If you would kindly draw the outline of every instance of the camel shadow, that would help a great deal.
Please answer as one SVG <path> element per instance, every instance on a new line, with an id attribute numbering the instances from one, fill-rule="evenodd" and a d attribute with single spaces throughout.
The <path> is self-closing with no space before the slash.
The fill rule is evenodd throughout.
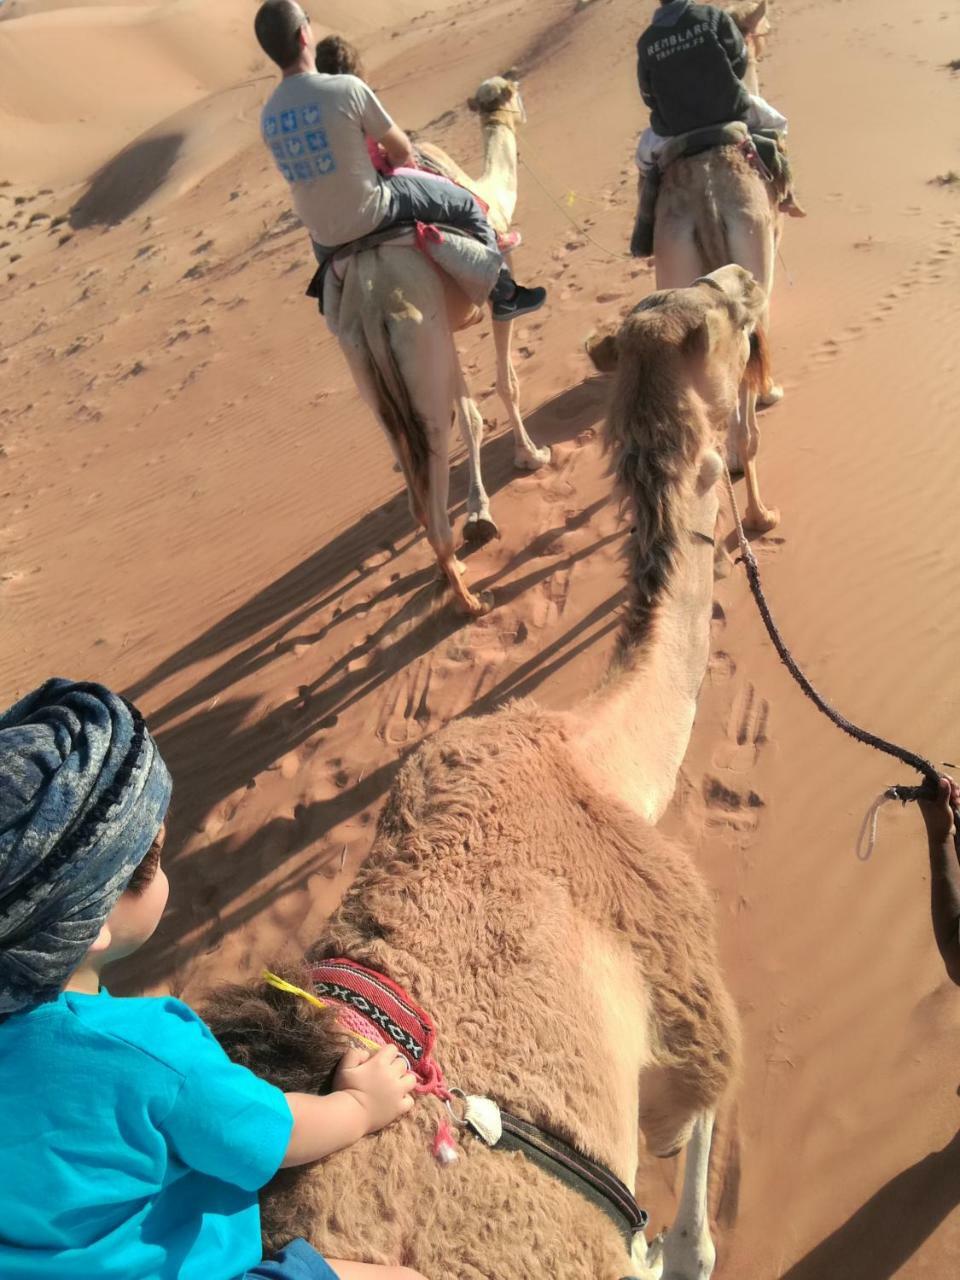
<path id="1" fill-rule="evenodd" d="M 339 598 L 379 570 L 363 567 L 369 557 L 385 550 L 393 556 L 423 536 L 414 530 L 405 492 L 400 492 L 339 534 L 306 559 L 168 657 L 124 691 L 135 702 L 168 679 L 198 663 L 210 661 L 241 644 L 245 646 L 203 676 L 195 685 L 151 714 L 151 724 L 158 729 L 198 705 L 220 695 L 302 641 L 311 616 L 336 605 Z M 596 422 L 602 412 L 605 394 L 601 379 L 589 379 L 542 404 L 529 416 L 528 423 L 537 442 L 556 444 L 574 438 Z M 512 437 L 505 433 L 489 439 L 482 448 L 483 477 L 489 494 L 497 494 L 515 478 Z M 451 469 L 452 519 L 463 515 L 468 479 L 467 462 L 464 458 Z M 377 600 L 402 597 L 423 586 L 432 569 L 395 581 Z M 330 625 L 339 627 L 353 615 L 342 610 Z"/>
<path id="2" fill-rule="evenodd" d="M 844 1280 L 891 1280 L 960 1203 L 960 1135 L 960 1130 L 942 1150 L 933 1152 L 889 1181 L 841 1226 L 781 1276 L 779 1280 L 824 1280 L 828 1277 L 840 1277 Z"/>
<path id="3" fill-rule="evenodd" d="M 444 593 L 432 570 L 406 579 L 407 591 L 415 580 L 418 588 L 378 630 L 365 637 L 283 703 L 255 717 L 256 697 L 235 695 L 197 709 L 157 732 L 160 748 L 176 781 L 165 862 L 173 883 L 201 887 L 197 892 L 174 892 L 160 928 L 148 945 L 119 970 L 112 984 L 120 992 L 132 992 L 180 967 L 195 956 L 217 948 L 227 934 L 247 922 L 281 896 L 305 887 L 312 877 L 337 875 L 339 854 L 326 835 L 334 827 L 363 815 L 389 788 L 406 752 L 352 783 L 345 776 L 332 797 L 297 806 L 292 814 L 273 817 L 243 841 L 216 831 L 208 844 L 185 852 L 190 834 L 200 831 L 228 797 L 257 787 L 257 778 L 319 733 L 335 726 L 341 714 L 368 699 L 406 667 L 449 640 L 465 622 L 452 608 L 435 607 Z M 613 620 L 585 639 L 578 639 L 616 606 L 618 592 L 544 652 L 536 656 L 467 711 L 475 714 L 495 709 L 505 699 L 532 692 L 545 678 L 615 626 Z M 507 584 L 497 585 L 502 571 L 477 584 L 481 591 L 493 591 L 496 605 L 508 604 L 553 574 L 559 565 L 573 565 L 622 535 L 610 534 L 566 557 L 537 567 Z M 258 891 L 265 866 L 279 869 L 292 863 L 285 874 Z M 312 847 L 314 852 L 305 862 L 301 855 Z"/>

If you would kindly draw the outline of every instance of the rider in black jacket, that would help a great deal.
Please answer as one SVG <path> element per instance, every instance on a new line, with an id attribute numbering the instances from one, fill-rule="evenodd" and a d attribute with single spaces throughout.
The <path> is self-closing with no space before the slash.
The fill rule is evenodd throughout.
<path id="1" fill-rule="evenodd" d="M 744 39 L 729 13 L 712 6 L 681 0 L 661 4 L 651 25 L 638 40 L 638 77 L 641 94 L 651 113 L 651 128 L 662 137 L 676 136 L 696 129 L 734 121 L 746 121 L 751 101 L 741 79 L 748 66 L 748 54 Z"/>

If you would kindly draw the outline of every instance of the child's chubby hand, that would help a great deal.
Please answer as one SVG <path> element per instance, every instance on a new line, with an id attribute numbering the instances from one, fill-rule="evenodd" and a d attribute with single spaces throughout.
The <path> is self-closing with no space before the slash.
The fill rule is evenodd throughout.
<path id="1" fill-rule="evenodd" d="M 950 778 L 941 778 L 938 795 L 935 800 L 920 800 L 919 806 L 925 822 L 931 845 L 940 846 L 952 838 L 955 832 L 956 813 L 960 807 L 960 786 Z"/>
<path id="2" fill-rule="evenodd" d="M 385 1127 L 413 1108 L 414 1102 L 412 1092 L 417 1082 L 416 1076 L 410 1071 L 407 1061 L 393 1046 L 385 1046 L 373 1055 L 363 1049 L 351 1047 L 342 1058 L 334 1076 L 334 1090 L 350 1093 L 366 1112 L 366 1133 L 371 1134 Z"/>

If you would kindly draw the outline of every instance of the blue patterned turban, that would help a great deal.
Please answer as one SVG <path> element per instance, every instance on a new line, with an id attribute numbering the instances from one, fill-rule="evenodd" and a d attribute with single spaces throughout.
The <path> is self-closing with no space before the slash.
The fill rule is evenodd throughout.
<path id="1" fill-rule="evenodd" d="M 93 943 L 132 875 L 157 836 L 170 802 L 170 775 L 137 709 L 101 685 L 52 679 L 0 714 L 0 1016 L 55 997 Z"/>

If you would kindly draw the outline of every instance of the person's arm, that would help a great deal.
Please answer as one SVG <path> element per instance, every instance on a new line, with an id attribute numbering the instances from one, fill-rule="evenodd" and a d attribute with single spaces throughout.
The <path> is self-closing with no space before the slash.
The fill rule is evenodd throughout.
<path id="1" fill-rule="evenodd" d="M 960 786 L 948 779 L 942 779 L 937 800 L 919 802 L 927 829 L 931 878 L 931 911 L 934 936 L 948 976 L 955 984 L 960 985 L 960 861 L 955 843 L 957 810 L 960 806 Z"/>
<path id="2" fill-rule="evenodd" d="M 293 1092 L 285 1095 L 293 1120 L 293 1128 L 281 1167 L 287 1168 L 313 1162 L 345 1148 L 392 1123 L 414 1107 L 412 1091 L 417 1081 L 406 1061 L 393 1046 L 386 1046 L 371 1057 L 364 1050 L 352 1049 L 344 1056 L 334 1078 L 334 1092 L 325 1097 Z"/>
<path id="3" fill-rule="evenodd" d="M 727 11 L 721 11 L 717 31 L 721 45 L 725 52 L 738 79 L 742 79 L 749 65 L 749 55 L 744 38 L 733 19 Z"/>
<path id="4" fill-rule="evenodd" d="M 649 68 L 643 55 L 642 48 L 638 43 L 637 77 L 641 96 L 646 106 L 650 109 L 651 113 L 655 110 L 656 104 L 653 92 Z"/>
<path id="5" fill-rule="evenodd" d="M 415 167 L 415 158 L 412 144 L 407 134 L 396 125 L 392 124 L 383 136 L 375 139 L 384 149 L 393 168 Z"/>

